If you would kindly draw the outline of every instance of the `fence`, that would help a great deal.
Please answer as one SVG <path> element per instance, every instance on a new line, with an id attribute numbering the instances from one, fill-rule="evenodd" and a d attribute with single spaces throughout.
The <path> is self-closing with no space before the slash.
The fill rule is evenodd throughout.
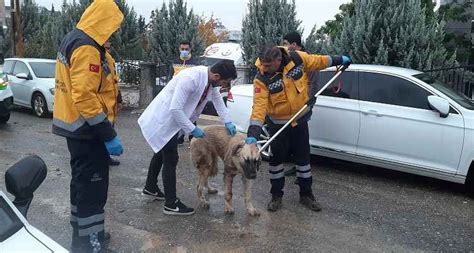
<path id="1" fill-rule="evenodd" d="M 141 70 L 139 65 L 139 61 L 123 61 L 121 62 L 117 62 L 116 65 L 116 69 L 119 79 L 119 84 L 127 86 L 138 87 L 138 86 L 140 82 Z"/>
<path id="2" fill-rule="evenodd" d="M 464 94 L 470 98 L 473 98 L 474 80 L 474 65 L 468 65 L 464 66 L 450 67 L 435 69 L 425 70 L 424 72 L 438 79 L 446 84 L 450 87 L 459 92 Z"/>
<path id="3" fill-rule="evenodd" d="M 424 70 L 424 72 L 438 79 L 457 91 L 464 94 L 470 98 L 473 98 L 474 88 L 474 65 L 467 65 L 463 66 L 449 67 L 436 69 Z M 138 88 L 140 81 L 141 73 L 141 69 L 138 61 L 123 61 L 117 63 L 117 72 L 120 78 L 119 82 L 122 85 Z M 171 66 L 169 65 L 156 65 L 156 86 L 155 94 L 159 92 L 167 83 L 170 79 L 171 75 L 170 76 Z M 233 84 L 239 84 L 252 83 L 252 79 L 256 72 L 255 70 L 246 66 L 237 66 L 238 77 Z"/>

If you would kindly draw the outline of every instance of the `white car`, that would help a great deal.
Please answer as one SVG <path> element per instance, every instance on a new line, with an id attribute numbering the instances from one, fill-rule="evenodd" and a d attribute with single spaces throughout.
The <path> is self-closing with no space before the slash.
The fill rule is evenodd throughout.
<path id="1" fill-rule="evenodd" d="M 43 233 L 28 223 L 28 222 L 1 190 L 0 193 L 0 252 L 69 252 Z"/>
<path id="2" fill-rule="evenodd" d="M 0 82 L 0 124 L 4 124 L 5 123 L 9 120 L 11 112 L 11 108 L 13 104 L 13 94 L 9 85 L 8 79 L 5 74 L 1 73 Z"/>
<path id="3" fill-rule="evenodd" d="M 13 202 L 10 201 L 4 192 L 0 190 L 0 252 L 66 252 L 68 251 L 36 228 L 29 224 L 26 218 L 31 203 L 33 199 L 33 194 L 45 179 L 47 174 L 47 167 L 43 160 L 37 156 L 32 155 L 24 158 L 10 167 L 5 174 L 5 185 L 8 192 L 12 194 L 15 198 Z"/>
<path id="4" fill-rule="evenodd" d="M 470 192 L 474 193 L 474 102 L 424 73 L 411 69 L 374 65 L 357 65 L 353 64 L 335 82 L 318 97 L 309 123 L 311 152 L 313 154 L 431 177 L 458 183 L 466 183 Z M 253 85 L 237 85 L 232 88 L 227 103 L 231 116 L 240 131 L 246 132 L 252 107 Z M 325 84 L 336 73 L 333 67 L 317 73 L 320 87 Z M 269 137 L 265 135 L 261 143 Z"/>
<path id="5" fill-rule="evenodd" d="M 4 61 L 3 70 L 6 75 L 7 75 L 14 98 L 14 104 L 25 107 L 32 108 L 38 117 L 45 117 L 53 112 L 54 102 L 55 76 L 55 60 L 43 59 L 17 58 L 9 58 Z"/>

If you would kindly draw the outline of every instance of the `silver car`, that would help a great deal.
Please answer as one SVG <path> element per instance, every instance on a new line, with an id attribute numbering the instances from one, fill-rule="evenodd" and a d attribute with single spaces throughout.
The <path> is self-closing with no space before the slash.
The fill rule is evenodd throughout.
<path id="1" fill-rule="evenodd" d="M 386 66 L 352 64 L 332 86 L 324 90 L 317 100 L 309 125 L 309 135 L 312 154 L 391 169 L 435 178 L 465 184 L 470 192 L 474 194 L 474 101 L 455 91 L 448 86 L 424 73 L 410 69 Z M 227 103 L 231 117 L 239 130 L 244 132 L 248 127 L 253 101 L 254 90 L 252 85 L 237 85 L 231 88 Z M 319 84 L 326 84 L 335 74 L 335 68 L 329 68 L 318 73 Z M 271 135 L 265 131 L 259 144 L 265 143 Z M 268 157 L 272 152 L 264 151 L 262 155 Z"/>
<path id="2" fill-rule="evenodd" d="M 5 60 L 3 68 L 4 73 L 7 75 L 14 99 L 14 104 L 24 107 L 32 108 L 38 117 L 45 117 L 49 115 L 53 112 L 54 101 L 55 73 L 55 60 L 43 59 L 19 58 L 9 58 Z"/>

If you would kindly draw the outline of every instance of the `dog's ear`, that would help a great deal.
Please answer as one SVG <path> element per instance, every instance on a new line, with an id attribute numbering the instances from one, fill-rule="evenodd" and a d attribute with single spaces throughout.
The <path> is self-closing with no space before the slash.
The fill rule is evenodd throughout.
<path id="1" fill-rule="evenodd" d="M 233 158 L 238 157 L 238 155 L 243 147 L 244 143 L 243 140 L 240 144 L 240 142 L 235 145 L 231 146 L 227 151 L 224 160 L 224 164 L 227 166 L 235 166 L 234 163 Z"/>
<path id="2" fill-rule="evenodd" d="M 239 154 L 244 145 L 244 142 L 240 142 L 242 143 L 239 143 L 233 147 L 232 148 L 231 155 L 234 156 L 238 155 L 238 152 Z"/>

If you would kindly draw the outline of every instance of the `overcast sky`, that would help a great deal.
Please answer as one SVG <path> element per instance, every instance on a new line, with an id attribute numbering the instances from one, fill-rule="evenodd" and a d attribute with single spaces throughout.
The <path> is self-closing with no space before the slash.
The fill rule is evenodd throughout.
<path id="1" fill-rule="evenodd" d="M 187 0 L 188 6 L 193 8 L 195 14 L 203 14 L 207 16 L 213 15 L 221 20 L 224 25 L 230 30 L 240 30 L 242 21 L 246 11 L 247 0 Z M 333 19 L 334 15 L 338 13 L 338 9 L 341 4 L 349 2 L 351 0 L 296 0 L 298 18 L 302 20 L 302 24 L 304 28 L 304 38 L 308 35 L 315 23 L 319 26 L 323 25 L 325 21 Z M 127 3 L 134 8 L 137 13 L 143 16 L 148 20 L 152 10 L 162 6 L 163 2 L 169 0 L 128 0 Z M 36 0 L 37 4 L 50 8 L 52 3 L 58 9 L 63 0 Z"/>

